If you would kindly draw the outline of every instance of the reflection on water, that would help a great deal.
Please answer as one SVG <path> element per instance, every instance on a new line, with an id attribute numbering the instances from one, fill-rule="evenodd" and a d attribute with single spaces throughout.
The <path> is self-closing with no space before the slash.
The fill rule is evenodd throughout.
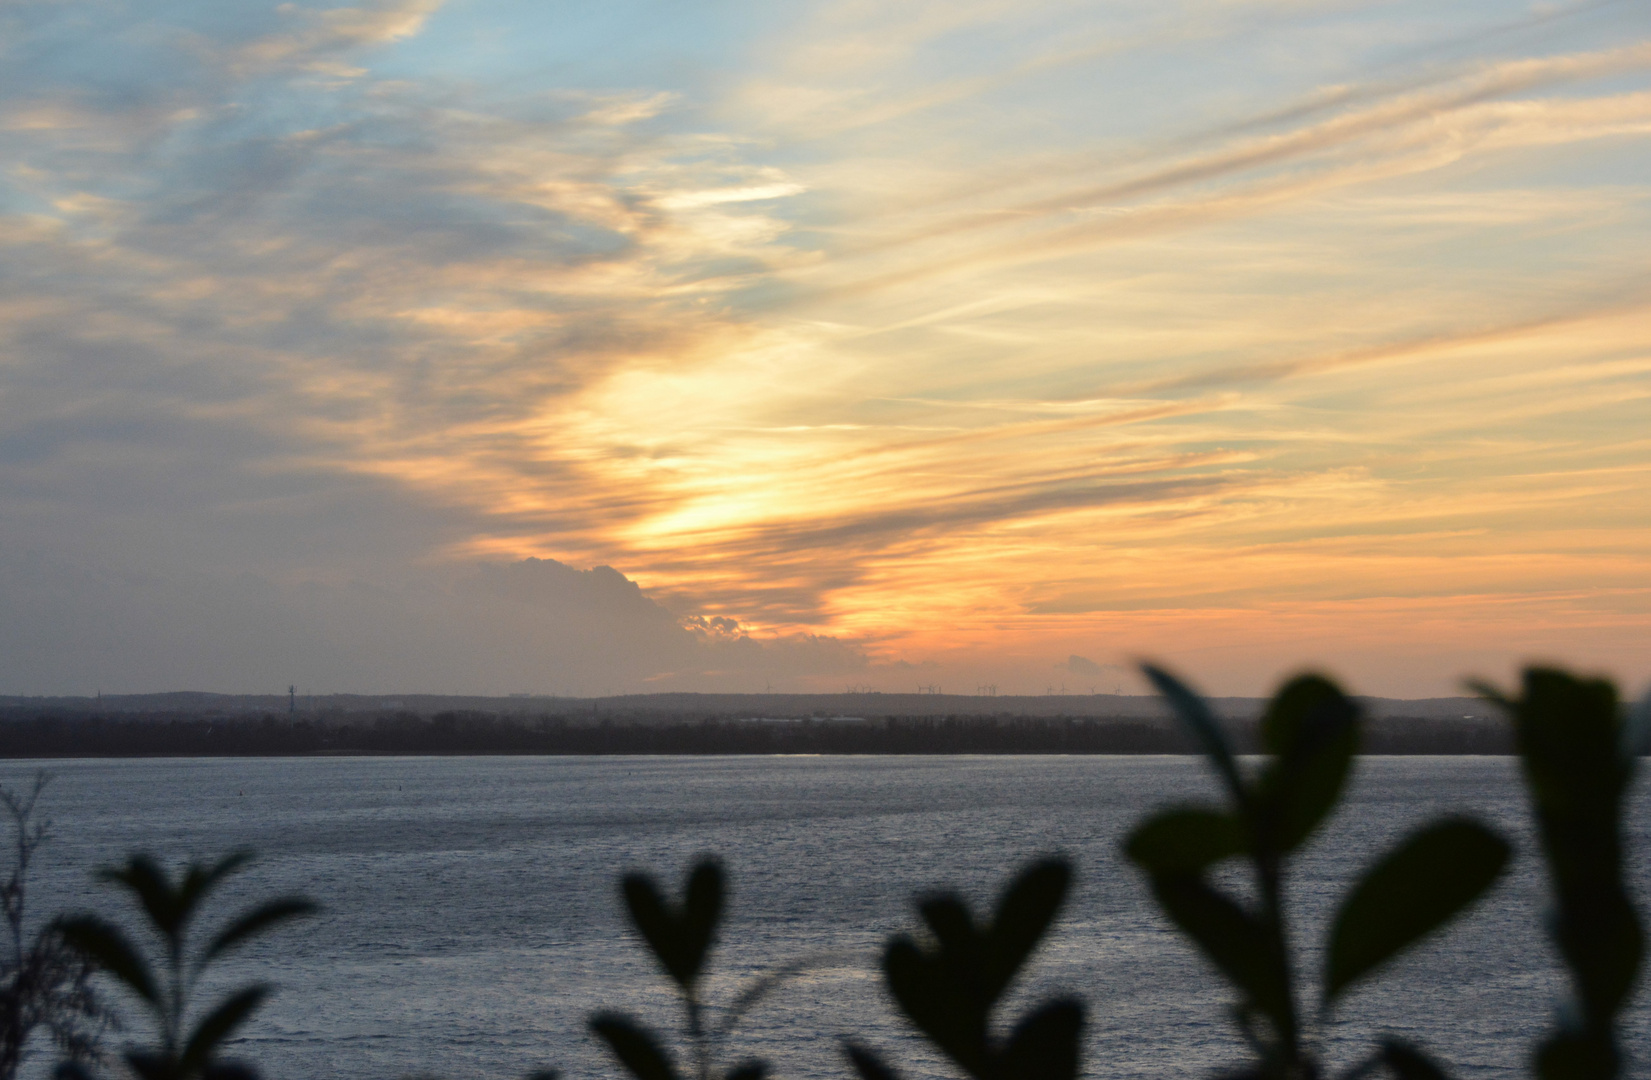
<path id="1" fill-rule="evenodd" d="M 693 853 L 723 855 L 734 886 L 726 938 L 713 956 L 710 997 L 728 999 L 749 976 L 803 955 L 829 954 L 748 1016 L 732 1052 L 769 1058 L 781 1077 L 848 1077 L 838 1040 L 851 1033 L 886 1049 L 914 1077 L 948 1073 L 887 1015 L 874 964 L 887 934 L 914 926 L 911 894 L 940 885 L 958 886 L 984 904 L 1019 860 L 1057 850 L 1076 860 L 1079 885 L 1051 944 L 1037 956 L 1019 1001 L 1063 988 L 1089 1000 L 1088 1076 L 1192 1076 L 1237 1056 L 1219 981 L 1154 915 L 1143 888 L 1115 851 L 1119 836 L 1152 805 L 1214 793 L 1198 760 L 1160 757 L 739 758 L 444 758 L 59 762 L 45 802 L 56 839 L 43 855 L 35 909 L 112 903 L 88 882 L 88 870 L 141 847 L 177 859 L 252 845 L 263 857 L 238 885 L 242 897 L 297 890 L 323 901 L 325 914 L 242 955 L 229 978 L 270 978 L 284 987 L 237 1048 L 276 1077 L 384 1078 L 416 1072 L 456 1077 L 513 1077 L 554 1064 L 573 1077 L 617 1074 L 584 1030 L 584 1017 L 602 1006 L 624 1007 L 663 1028 L 675 1023 L 672 998 L 622 924 L 615 884 L 620 871 L 639 866 L 668 877 L 673 890 Z M 1419 1038 L 1473 1079 L 1524 1074 L 1523 1061 L 1561 988 L 1539 924 L 1540 886 L 1512 761 L 1483 758 L 1375 758 L 1361 762 L 1353 799 L 1314 846 L 1291 885 L 1303 916 L 1301 941 L 1314 943 L 1349 873 L 1418 819 L 1445 809 L 1477 811 L 1503 826 L 1521 849 L 1515 872 L 1484 908 L 1348 1003 L 1334 1037 L 1348 1055 L 1379 1029 Z M 1645 781 L 1632 812 L 1641 896 L 1651 893 Z M 1651 1056 L 1651 1028 L 1643 993 L 1629 1030 L 1638 1057 Z M 34 763 L 0 762 L 0 779 L 14 785 L 28 778 Z"/>

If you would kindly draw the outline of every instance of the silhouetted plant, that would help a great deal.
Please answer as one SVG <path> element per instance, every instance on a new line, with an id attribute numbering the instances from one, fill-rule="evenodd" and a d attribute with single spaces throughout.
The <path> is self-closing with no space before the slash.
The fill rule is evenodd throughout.
<path id="1" fill-rule="evenodd" d="M 1236 1020 L 1255 1058 L 1227 1076 L 1235 1080 L 1321 1080 L 1328 1074 L 1317 1040 L 1341 997 L 1478 900 L 1502 873 L 1511 852 L 1506 842 L 1477 821 L 1449 816 L 1423 824 L 1383 855 L 1351 886 L 1331 924 L 1313 1010 L 1302 1006 L 1286 902 L 1290 862 L 1339 803 L 1360 745 L 1358 709 L 1332 682 L 1312 674 L 1288 681 L 1270 701 L 1257 731 L 1265 756 L 1255 767 L 1241 764 L 1205 701 L 1163 669 L 1144 669 L 1213 766 L 1225 796 L 1221 804 L 1173 807 L 1148 817 L 1124 841 L 1127 856 L 1145 872 L 1158 905 L 1237 989 Z M 1641 968 L 1645 939 L 1623 878 L 1623 812 L 1634 769 L 1651 736 L 1651 700 L 1627 718 L 1610 683 L 1539 668 L 1527 670 L 1519 699 L 1479 688 L 1510 712 L 1555 897 L 1552 929 L 1576 996 L 1535 1056 L 1538 1080 L 1615 1080 L 1628 1072 L 1618 1025 Z M 252 907 L 201 943 L 190 930 L 208 895 L 250 858 L 243 851 L 210 865 L 190 864 L 175 881 L 145 855 L 99 875 L 134 896 L 161 947 L 149 959 L 119 928 L 91 915 L 59 920 L 38 941 L 56 942 L 66 990 L 43 1013 L 19 1011 L 26 984 L 0 967 L 0 1009 L 19 1050 L 0 1064 L 14 1071 L 31 1024 L 50 1028 L 70 1058 L 60 1076 L 87 1077 L 87 1023 L 100 1015 L 85 974 L 94 963 L 141 1000 L 155 1024 L 155 1043 L 126 1050 L 123 1061 L 140 1080 L 246 1080 L 253 1069 L 219 1059 L 221 1048 L 271 992 L 267 985 L 244 986 L 207 1009 L 196 999 L 199 976 L 214 960 L 274 926 L 315 910 L 309 901 L 288 897 Z M 930 940 L 898 935 L 885 948 L 882 966 L 888 988 L 901 1013 L 972 1080 L 1074 1080 L 1079 1072 L 1084 1006 L 1070 997 L 1044 1002 L 1001 1037 L 994 1035 L 994 1012 L 1055 919 L 1070 886 L 1071 868 L 1059 859 L 1028 866 L 1006 888 L 988 922 L 979 922 L 956 893 L 935 894 L 918 904 Z M 708 1011 L 701 986 L 725 907 L 725 877 L 717 861 L 702 856 L 692 867 L 676 904 L 644 873 L 626 874 L 621 891 L 632 923 L 684 1002 L 688 1065 L 681 1069 L 660 1038 L 628 1015 L 602 1011 L 589 1024 L 635 1080 L 764 1080 L 769 1067 L 754 1059 L 724 1069 L 718 1059 L 736 1022 L 777 982 L 811 963 L 793 964 L 754 982 L 723 1010 Z M 0 791 L 18 831 L 17 870 L 3 893 L 14 958 L 24 963 L 23 886 L 30 857 L 45 833 L 31 818 L 42 780 L 27 799 Z M 1418 1047 L 1385 1038 L 1344 1076 L 1350 1080 L 1384 1069 L 1404 1080 L 1443 1080 L 1444 1071 Z M 898 1080 L 869 1047 L 849 1041 L 844 1047 L 861 1080 Z M 1251 888 L 1234 892 L 1217 883 L 1212 872 L 1236 859 L 1248 868 Z"/>
<path id="2" fill-rule="evenodd" d="M 5 954 L 0 957 L 0 1080 L 15 1077 L 36 1031 L 48 1034 L 62 1057 L 80 1063 L 94 1058 L 98 1037 L 108 1018 L 92 986 L 92 966 L 65 943 L 56 923 L 46 923 L 30 934 L 27 917 L 27 888 L 31 864 L 38 849 L 47 839 L 49 825 L 36 816 L 39 799 L 48 782 L 47 774 L 39 771 L 26 794 L 0 787 L 0 807 L 4 808 L 12 834 L 10 869 L 0 891 L 5 917 Z"/>
<path id="3" fill-rule="evenodd" d="M 976 1080 L 1070 1080 L 1078 1074 L 1083 1008 L 1076 1000 L 1064 998 L 1045 1003 L 1016 1025 L 1005 1042 L 994 1039 L 990 1031 L 991 1014 L 1050 926 L 1068 890 L 1071 873 L 1065 861 L 1051 860 L 1034 864 L 1019 875 L 1005 891 L 989 924 L 978 926 L 962 898 L 949 892 L 921 901 L 920 911 L 934 938 L 929 949 L 904 934 L 891 940 L 884 953 L 883 968 L 888 988 L 904 1015 L 955 1063 Z M 894 1073 L 871 1049 L 850 1041 L 844 1049 L 863 1080 L 893 1080 Z"/>
<path id="4" fill-rule="evenodd" d="M 223 881 L 251 861 L 251 853 L 239 850 L 212 864 L 190 863 L 174 882 L 153 858 L 134 854 L 125 866 L 102 870 L 99 878 L 129 891 L 161 946 L 158 957 L 149 958 L 121 928 L 93 915 L 65 918 L 60 924 L 66 941 L 141 1000 L 154 1024 L 156 1043 L 128 1049 L 122 1057 L 132 1072 L 144 1080 L 246 1080 L 257 1075 L 250 1066 L 221 1060 L 218 1055 L 224 1044 L 273 991 L 269 984 L 254 984 L 239 988 L 202 1013 L 195 993 L 201 973 L 214 961 L 275 926 L 318 910 L 315 904 L 304 898 L 288 897 L 266 901 L 239 914 L 200 945 L 191 933 L 192 923 L 206 900 Z M 70 1068 L 68 1076 L 84 1076 L 84 1070 Z"/>
<path id="5" fill-rule="evenodd" d="M 1534 1069 L 1541 1080 L 1608 1080 L 1627 1073 L 1625 1057 L 1617 1032 L 1617 1018 L 1633 991 L 1644 954 L 1643 932 L 1622 877 L 1624 801 L 1651 724 L 1645 702 L 1632 718 L 1624 716 L 1614 685 L 1602 679 L 1582 679 L 1555 669 L 1531 668 L 1523 673 L 1523 695 L 1512 699 L 1481 683 L 1477 689 L 1509 712 L 1555 901 L 1549 927 L 1571 979 L 1574 998 L 1560 1014 L 1558 1028 L 1537 1050 Z"/>
<path id="6" fill-rule="evenodd" d="M 736 1000 L 717 1025 L 708 1025 L 699 986 L 722 914 L 725 895 L 724 876 L 718 861 L 701 857 L 689 872 L 680 906 L 669 902 L 649 875 L 631 872 L 622 878 L 622 894 L 633 925 L 679 991 L 685 1008 L 685 1027 L 693 1060 L 692 1075 L 699 1080 L 713 1080 L 717 1045 L 725 1040 L 740 1017 L 783 973 L 759 980 Z M 592 1017 L 589 1025 L 636 1080 L 679 1080 L 680 1073 L 656 1036 L 631 1017 L 607 1010 Z M 765 1062 L 749 1059 L 726 1070 L 722 1080 L 762 1080 L 769 1070 Z"/>
<path id="7" fill-rule="evenodd" d="M 1134 830 L 1125 843 L 1127 855 L 1147 873 L 1157 903 L 1238 989 L 1237 1024 L 1257 1059 L 1234 1076 L 1273 1080 L 1309 1080 L 1326 1074 L 1297 998 L 1285 896 L 1288 861 L 1333 809 L 1340 797 L 1359 744 L 1357 707 L 1325 678 L 1308 675 L 1291 680 L 1271 699 L 1258 731 L 1269 758 L 1252 774 L 1240 767 L 1217 720 L 1203 700 L 1167 672 L 1147 665 L 1145 672 L 1199 742 L 1226 790 L 1226 806 L 1184 806 L 1156 814 Z M 1322 977 L 1321 1016 L 1326 1016 L 1343 993 L 1468 906 L 1492 884 L 1508 861 L 1509 845 L 1483 825 L 1465 818 L 1448 818 L 1425 824 L 1379 860 L 1347 895 L 1332 925 Z M 1444 1073 L 1418 1049 L 1397 1040 L 1383 1040 L 1379 1049 L 1353 1071 L 1356 1076 L 1383 1065 L 1406 1080 L 1433 1080 Z M 1254 879 L 1254 897 L 1240 899 L 1211 883 L 1210 868 L 1233 857 L 1247 860 Z"/>

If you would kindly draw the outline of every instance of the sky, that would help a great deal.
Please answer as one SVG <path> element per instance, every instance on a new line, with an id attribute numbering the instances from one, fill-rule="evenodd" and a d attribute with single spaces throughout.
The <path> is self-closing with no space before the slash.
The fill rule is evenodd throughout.
<path id="1" fill-rule="evenodd" d="M 1139 692 L 1136 661 L 1155 657 L 1211 692 L 1259 695 L 1295 669 L 1324 669 L 1359 693 L 1428 697 L 1541 660 L 1609 673 L 1637 692 L 1651 672 L 1651 7 L 1638 0 L 1545 3 L 1324 0 L 704 1 L 392 0 L 353 7 L 235 0 L 9 0 L 0 19 L 0 694 L 179 690 L 604 694 L 664 690 Z"/>

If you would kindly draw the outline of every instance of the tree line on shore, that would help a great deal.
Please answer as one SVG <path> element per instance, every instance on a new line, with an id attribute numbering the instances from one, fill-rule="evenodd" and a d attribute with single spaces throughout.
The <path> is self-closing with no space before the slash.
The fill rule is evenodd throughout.
<path id="1" fill-rule="evenodd" d="M 1321 1050 L 1340 1001 L 1481 900 L 1518 853 L 1495 828 L 1465 815 L 1438 817 L 1413 830 L 1346 884 L 1314 966 L 1302 964 L 1291 871 L 1303 847 L 1339 805 L 1367 732 L 1358 706 L 1326 678 L 1302 675 L 1281 687 L 1250 735 L 1261 753 L 1248 759 L 1202 699 L 1172 675 L 1145 669 L 1220 782 L 1218 802 L 1161 807 L 1119 840 L 1170 926 L 1189 940 L 1230 988 L 1231 1016 L 1247 1047 L 1242 1061 L 1208 1063 L 1211 1074 L 1234 1080 L 1446 1080 L 1452 1051 L 1373 1032 L 1366 1052 L 1350 1066 L 1334 1069 Z M 31 818 L 41 784 L 29 796 L 0 792 L 14 829 L 14 873 L 0 888 L 11 949 L 0 961 L 0 1080 L 12 1080 L 29 1050 L 50 1041 L 61 1080 L 123 1075 L 148 1080 L 256 1080 L 257 1064 L 231 1059 L 231 1040 L 273 990 L 262 984 L 215 992 L 202 973 L 239 947 L 315 910 L 305 897 L 269 899 L 203 930 L 201 917 L 218 886 L 250 858 L 245 852 L 171 871 L 153 856 L 138 854 L 98 875 L 130 900 L 136 919 L 123 924 L 90 914 L 64 914 L 29 928 L 25 905 L 28 862 L 45 835 Z M 1480 687 L 1506 714 L 1552 899 L 1545 925 L 1568 976 L 1569 994 L 1551 1017 L 1531 1017 L 1530 1072 L 1539 1080 L 1616 1080 L 1635 1074 L 1621 1020 L 1639 984 L 1646 941 L 1629 884 L 1624 815 L 1638 762 L 1651 738 L 1651 708 L 1626 709 L 1609 682 L 1533 667 L 1516 696 Z M 895 935 L 882 952 L 881 977 L 896 1010 L 969 1080 L 1072 1080 L 1106 1066 L 1082 1061 L 1082 1035 L 1089 1003 L 1075 996 L 1043 1001 L 1015 1020 L 999 1015 L 1017 975 L 1050 932 L 1073 881 L 1067 861 L 1054 857 L 1014 871 L 993 910 L 978 914 L 955 892 L 918 898 L 925 935 Z M 677 898 L 646 874 L 625 874 L 619 890 L 633 929 L 682 1002 L 682 1030 L 672 1038 L 619 1011 L 598 1012 L 588 1023 L 632 1080 L 764 1080 L 770 1067 L 759 1059 L 727 1060 L 730 1034 L 747 1007 L 790 971 L 774 971 L 713 1013 L 702 995 L 703 979 L 724 921 L 725 872 L 713 856 L 692 865 Z M 863 1080 L 900 1080 L 899 1068 L 876 1046 L 849 1036 L 840 1042 L 842 1070 Z M 123 1048 L 106 1047 L 109 1019 L 125 1016 Z"/>
<path id="2" fill-rule="evenodd" d="M 0 756 L 23 758 L 179 756 L 291 756 L 321 754 L 520 754 L 524 755 L 685 754 L 1192 754 L 1200 751 L 1196 739 L 1172 721 L 1084 717 L 960 716 L 807 717 L 775 721 L 722 717 L 655 722 L 550 714 L 532 717 L 475 712 L 347 714 L 316 718 L 267 715 L 257 718 L 168 714 L 103 716 L 14 710 L 0 714 Z M 1489 720 L 1386 717 L 1364 722 L 1362 752 L 1378 754 L 1511 754 L 1514 740 L 1504 724 Z M 1259 720 L 1226 720 L 1221 726 L 1237 753 L 1258 753 L 1263 749 Z"/>

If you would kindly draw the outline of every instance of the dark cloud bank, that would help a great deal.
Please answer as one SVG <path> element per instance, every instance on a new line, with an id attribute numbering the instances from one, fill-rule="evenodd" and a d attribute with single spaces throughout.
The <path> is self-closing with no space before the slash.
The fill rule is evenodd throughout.
<path id="1" fill-rule="evenodd" d="M 735 619 L 692 617 L 693 599 L 667 611 L 616 570 L 531 561 L 498 566 L 451 561 L 476 538 L 533 538 L 483 550 L 552 550 L 593 562 L 622 560 L 593 540 L 643 496 L 589 480 L 566 441 L 538 439 L 539 421 L 633 356 L 693 334 L 697 298 L 731 287 L 670 229 L 648 192 L 711 185 L 724 165 L 703 147 L 678 161 L 643 100 L 568 91 L 483 100 L 474 86 L 378 78 L 357 64 L 419 30 L 428 0 L 382 0 L 332 12 L 299 5 L 134 8 L 24 1 L 0 11 L 0 193 L 0 693 L 74 693 L 187 689 L 489 693 L 751 688 L 864 666 L 856 647 L 824 638 L 752 640 Z M 538 493 L 541 511 L 504 513 L 501 494 Z M 654 298 L 684 281 L 698 283 L 674 306 Z"/>
<path id="2" fill-rule="evenodd" d="M 865 669 L 867 658 L 853 643 L 824 637 L 753 638 L 731 617 L 676 616 L 611 567 L 579 570 L 549 559 L 477 565 L 389 582 L 305 583 L 288 587 L 254 575 L 163 574 L 120 570 L 35 551 L 0 560 L 0 693 L 51 694 L 201 690 L 238 693 L 283 691 L 290 684 L 313 693 L 358 692 L 600 695 L 651 690 L 752 690 Z"/>

